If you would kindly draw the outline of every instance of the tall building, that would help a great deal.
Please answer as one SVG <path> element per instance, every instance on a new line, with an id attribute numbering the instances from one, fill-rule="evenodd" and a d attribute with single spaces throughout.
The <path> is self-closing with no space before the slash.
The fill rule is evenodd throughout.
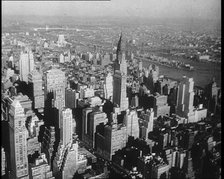
<path id="1" fill-rule="evenodd" d="M 195 115 L 193 110 L 194 110 L 193 104 L 194 98 L 194 83 L 193 78 L 189 78 L 185 76 L 184 76 L 181 82 L 180 83 L 178 91 L 177 106 L 177 112 L 176 110 L 177 115 L 181 116 L 182 117 L 186 117 L 188 120 L 188 122 L 194 121 Z"/>
<path id="2" fill-rule="evenodd" d="M 143 138 L 147 140 L 148 138 L 148 133 L 153 131 L 154 121 L 154 112 L 152 108 L 150 110 L 146 110 L 145 112 L 140 115 L 140 138 Z"/>
<path id="3" fill-rule="evenodd" d="M 46 127 L 46 125 L 43 131 L 42 141 L 41 144 L 42 150 L 45 154 L 48 162 L 48 164 L 52 165 L 51 160 L 53 153 L 54 149 L 53 146 L 54 148 L 55 138 L 55 127 L 51 126 L 52 127 Z"/>
<path id="4" fill-rule="evenodd" d="M 125 122 L 127 130 L 127 139 L 129 135 L 130 136 L 133 136 L 135 138 L 139 138 L 139 119 L 137 113 L 137 111 L 136 110 L 132 110 L 132 111 L 127 110 L 126 118 Z"/>
<path id="5" fill-rule="evenodd" d="M 34 66 L 34 61 L 33 54 L 30 50 L 29 52 L 21 52 L 20 56 L 19 65 L 20 73 L 20 77 L 21 81 L 29 82 L 28 81 L 28 75 L 32 70 L 33 72 Z"/>
<path id="6" fill-rule="evenodd" d="M 61 114 L 59 126 L 60 132 L 60 138 L 59 145 L 57 145 L 57 141 L 56 140 L 55 147 L 57 147 L 57 150 L 55 150 L 56 154 L 54 158 L 53 156 L 53 172 L 55 176 L 61 175 L 61 171 L 63 171 L 64 163 L 66 159 L 67 161 L 67 156 L 71 147 L 72 147 L 73 141 L 73 135 L 74 121 L 72 117 L 72 110 L 68 108 L 62 110 L 60 116 Z"/>
<path id="7" fill-rule="evenodd" d="M 58 40 L 57 43 L 59 47 L 65 46 L 66 42 L 63 34 L 61 34 L 58 36 Z"/>
<path id="8" fill-rule="evenodd" d="M 84 108 L 82 112 L 82 140 L 84 141 L 86 137 L 87 133 L 87 123 L 89 116 L 89 112 L 90 114 L 93 110 L 93 108 L 89 107 L 85 108 Z"/>
<path id="9" fill-rule="evenodd" d="M 27 122 L 27 126 L 26 126 L 28 131 L 27 146 L 27 153 L 28 155 L 32 155 L 36 152 L 39 152 L 40 154 L 41 148 L 41 144 L 38 140 L 40 129 L 40 125 L 41 127 L 44 123 L 43 121 L 39 120 L 37 116 L 33 114 L 31 115 L 33 116 L 28 117 Z"/>
<path id="10" fill-rule="evenodd" d="M 76 90 L 74 90 L 70 88 L 66 88 L 65 95 L 65 105 L 67 108 L 71 108 L 72 109 L 76 108 L 77 104 L 76 95 Z"/>
<path id="11" fill-rule="evenodd" d="M 122 148 L 126 146 L 127 138 L 127 127 L 122 123 L 118 124 L 118 110 L 117 112 L 115 108 L 115 112 L 113 113 L 111 113 L 110 119 L 108 124 L 101 126 L 102 128 L 99 127 L 96 133 L 96 149 L 97 153 L 103 157 L 108 160 L 111 160 L 113 155 L 115 154 L 115 152 Z"/>
<path id="12" fill-rule="evenodd" d="M 28 112 L 31 111 L 32 111 L 32 102 L 27 95 L 23 95 L 22 93 L 18 93 L 18 95 L 13 97 L 13 99 L 15 99 L 19 101 L 22 107 L 23 109 L 24 107 L 25 114 L 26 116 Z"/>
<path id="13" fill-rule="evenodd" d="M 44 107 L 44 93 L 43 88 L 42 77 L 41 72 L 40 74 L 37 70 L 33 70 L 30 74 L 29 72 L 28 79 L 28 84 L 30 88 L 30 94 L 29 96 L 33 102 L 33 109 L 43 109 Z"/>
<path id="14" fill-rule="evenodd" d="M 107 117 L 106 113 L 102 112 L 101 110 L 96 108 L 97 109 L 93 109 L 93 111 L 91 111 L 88 109 L 83 112 L 85 118 L 84 119 L 85 122 L 84 123 L 85 126 L 83 126 L 84 128 L 83 140 L 86 145 L 92 148 L 95 148 L 95 137 L 96 129 L 98 125 L 103 124 L 103 125 L 107 123 Z"/>
<path id="15" fill-rule="evenodd" d="M 13 100 L 10 106 L 9 116 L 10 140 L 10 159 L 11 169 L 10 178 L 29 178 L 28 168 L 27 147 L 27 131 L 25 126 L 25 122 L 26 118 L 24 113 L 24 109 L 21 105 L 19 101 L 19 100 L 14 99 L 16 100 Z"/>
<path id="16" fill-rule="evenodd" d="M 125 56 L 126 46 L 126 45 L 122 38 L 122 34 L 121 33 L 120 38 L 118 42 L 116 55 L 116 59 L 114 63 L 114 72 L 116 72 L 116 70 L 121 71 L 121 73 L 124 73 L 122 74 L 127 75 L 127 64 Z"/>
<path id="17" fill-rule="evenodd" d="M 62 178 L 61 176 L 62 179 L 73 178 L 74 175 L 78 167 L 78 142 L 74 143 L 73 143 L 71 148 L 68 149 L 67 156 L 66 155 L 64 162 L 63 160 L 62 170 L 61 168 L 62 174 L 61 173 Z"/>
<path id="18" fill-rule="evenodd" d="M 44 86 L 45 104 L 45 112 L 48 112 L 49 109 L 55 108 L 59 110 L 59 114 L 65 105 L 65 95 L 66 81 L 65 72 L 64 72 L 59 69 L 54 68 L 50 70 L 49 70 L 45 73 Z"/>
<path id="19" fill-rule="evenodd" d="M 116 151 L 125 147 L 127 142 L 126 133 L 127 133 L 126 126 L 120 125 L 122 124 L 116 125 L 118 124 L 114 124 L 110 125 L 106 125 L 104 129 L 104 136 L 99 134 L 97 134 L 98 139 L 100 139 L 97 142 L 97 151 L 106 159 L 111 160 Z"/>
<path id="20" fill-rule="evenodd" d="M 155 101 L 154 107 L 155 117 L 156 117 L 169 115 L 170 113 L 170 106 L 168 106 L 167 99 L 168 97 L 165 95 L 157 95 L 157 97 L 156 95 L 154 99 Z"/>
<path id="21" fill-rule="evenodd" d="M 119 71 L 116 71 L 114 75 L 113 86 L 114 87 L 113 90 L 113 103 L 117 104 L 120 108 L 121 111 L 123 111 L 127 109 L 128 109 L 129 104 L 128 103 L 127 93 L 126 84 L 126 75 L 125 75 Z"/>
<path id="22" fill-rule="evenodd" d="M 113 92 L 113 78 L 111 74 L 112 73 L 108 73 L 105 79 L 105 97 L 106 99 L 110 99 L 111 98 L 112 100 Z"/>
<path id="23" fill-rule="evenodd" d="M 60 123 L 60 136 L 61 144 L 65 146 L 66 147 L 71 145 L 72 144 L 73 130 L 73 123 L 72 110 L 68 108 L 64 109 L 63 109 L 61 114 Z"/>
<path id="24" fill-rule="evenodd" d="M 4 176 L 6 173 L 6 157 L 5 152 L 3 147 L 1 147 L 1 176 Z"/>
<path id="25" fill-rule="evenodd" d="M 214 113 L 215 115 L 216 111 L 218 96 L 218 92 L 219 88 L 218 88 L 216 83 L 214 78 L 211 83 L 208 84 L 205 88 L 205 92 L 207 99 L 207 105 L 206 103 L 209 112 Z"/>

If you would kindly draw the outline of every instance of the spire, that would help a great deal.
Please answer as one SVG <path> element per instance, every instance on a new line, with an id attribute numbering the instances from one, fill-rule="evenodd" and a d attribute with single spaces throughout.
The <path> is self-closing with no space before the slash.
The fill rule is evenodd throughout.
<path id="1" fill-rule="evenodd" d="M 120 38 L 118 42 L 117 49 L 117 54 L 125 50 L 125 44 L 123 40 L 125 39 L 122 39 L 122 31 L 120 37 Z"/>
<path id="2" fill-rule="evenodd" d="M 120 37 L 120 38 L 118 42 L 117 50 L 121 50 L 122 37 L 122 31 Z"/>

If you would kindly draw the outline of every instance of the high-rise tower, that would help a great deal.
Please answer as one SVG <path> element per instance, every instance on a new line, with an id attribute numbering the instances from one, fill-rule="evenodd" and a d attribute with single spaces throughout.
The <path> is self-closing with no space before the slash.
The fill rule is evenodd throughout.
<path id="1" fill-rule="evenodd" d="M 127 76 L 127 65 L 125 57 L 125 46 L 126 46 L 122 39 L 122 33 L 121 35 L 118 43 L 117 50 L 116 59 L 114 65 L 114 69 L 115 73 L 113 79 L 113 102 L 118 105 L 119 105 L 121 111 L 123 111 L 127 109 L 128 107 L 128 102 L 126 86 Z"/>
<path id="2" fill-rule="evenodd" d="M 126 75 L 125 75 L 119 71 L 116 71 L 114 75 L 113 88 L 114 86 L 113 93 L 113 102 L 118 105 L 119 105 L 121 111 L 123 111 L 127 109 L 128 109 L 128 104 L 129 106 L 128 102 L 126 86 L 126 77 L 127 79 Z"/>
<path id="3" fill-rule="evenodd" d="M 24 109 L 21 105 L 19 100 L 15 99 L 11 102 L 9 113 L 9 118 L 10 138 L 10 157 L 11 169 L 10 178 L 29 178 L 28 175 L 28 168 L 27 149 L 27 131 L 25 126 L 25 122 L 26 118 L 24 113 Z"/>
<path id="4" fill-rule="evenodd" d="M 126 49 L 126 45 L 122 38 L 122 34 L 121 32 L 120 38 L 118 42 L 117 48 L 116 57 L 114 64 L 114 73 L 117 69 L 118 70 L 125 74 L 126 76 L 127 74 L 127 64 L 125 54 Z"/>
<path id="5" fill-rule="evenodd" d="M 185 117 L 189 119 L 190 118 L 194 118 L 194 109 L 193 105 L 194 95 L 194 83 L 193 78 L 187 78 L 185 75 L 179 86 L 178 93 L 177 110 L 177 114 L 181 116 Z"/>
<path id="6" fill-rule="evenodd" d="M 111 74 L 112 73 L 108 73 L 106 77 L 105 78 L 105 98 L 108 99 L 112 98 L 113 94 L 113 78 Z"/>
<path id="7" fill-rule="evenodd" d="M 44 107 L 44 92 L 42 88 L 43 87 L 42 84 L 42 77 L 41 72 L 40 74 L 37 70 L 33 70 L 30 74 L 29 72 L 28 79 L 28 84 L 30 87 L 30 93 L 29 98 L 33 100 L 33 105 L 34 109 L 43 109 Z"/>
<path id="8" fill-rule="evenodd" d="M 34 68 L 34 61 L 33 54 L 30 50 L 29 52 L 27 51 L 25 52 L 21 52 L 20 56 L 19 65 L 20 73 L 20 77 L 21 81 L 29 82 L 28 81 L 28 75 Z"/>
<path id="9" fill-rule="evenodd" d="M 63 109 L 61 114 L 60 127 L 60 138 L 62 145 L 66 147 L 71 145 L 72 143 L 73 129 L 73 125 L 72 110 L 68 108 L 67 109 Z"/>
<path id="10" fill-rule="evenodd" d="M 60 118 L 61 116 L 60 114 L 62 110 L 65 106 L 65 92 L 66 82 L 65 73 L 59 69 L 52 69 L 47 71 L 44 77 L 44 88 L 45 104 L 44 113 L 46 125 L 55 126 L 57 132 L 57 129 L 59 129 Z"/>
<path id="11" fill-rule="evenodd" d="M 53 107 L 55 107 L 58 109 L 63 109 L 61 108 L 65 107 L 65 91 L 66 83 L 65 72 L 64 72 L 59 69 L 51 69 L 50 71 L 49 69 L 45 75 L 45 88 L 44 92 L 45 96 L 45 101 L 46 101 L 50 92 L 53 92 L 53 102 L 52 100 Z"/>

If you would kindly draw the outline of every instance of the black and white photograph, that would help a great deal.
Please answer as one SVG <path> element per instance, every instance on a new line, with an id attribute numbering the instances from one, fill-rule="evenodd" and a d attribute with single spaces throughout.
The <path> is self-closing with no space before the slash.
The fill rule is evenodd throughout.
<path id="1" fill-rule="evenodd" d="M 59 0 L 25 1 L 1 0 L 2 15 L 1 58 L 1 178 L 6 179 L 221 179 L 221 4 L 221 0 Z"/>

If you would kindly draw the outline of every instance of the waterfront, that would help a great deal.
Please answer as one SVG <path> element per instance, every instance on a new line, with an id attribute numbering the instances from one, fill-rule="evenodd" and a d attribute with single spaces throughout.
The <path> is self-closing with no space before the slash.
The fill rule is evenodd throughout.
<path id="1" fill-rule="evenodd" d="M 181 79 L 183 75 L 185 75 L 189 77 L 193 77 L 195 82 L 195 85 L 203 87 L 209 83 L 212 79 L 214 76 L 216 80 L 218 86 L 221 86 L 221 65 L 219 64 L 214 63 L 204 62 L 191 61 L 186 59 L 180 58 L 180 60 L 186 63 L 188 63 L 194 67 L 194 69 L 195 70 L 191 71 L 180 69 L 173 69 L 169 67 L 155 63 L 155 64 L 159 66 L 159 74 L 179 80 Z M 147 66 L 151 63 L 154 63 L 148 60 L 146 58 L 143 62 L 143 66 Z"/>

